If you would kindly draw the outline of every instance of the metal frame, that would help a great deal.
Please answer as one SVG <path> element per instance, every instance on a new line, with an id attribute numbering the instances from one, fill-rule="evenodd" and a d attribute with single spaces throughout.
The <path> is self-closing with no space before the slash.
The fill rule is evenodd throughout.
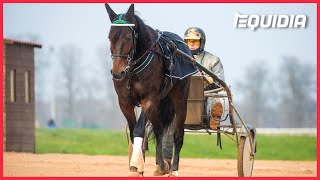
<path id="1" fill-rule="evenodd" d="M 230 92 L 226 94 L 216 94 L 223 91 L 230 91 L 230 89 L 225 89 L 224 87 L 220 87 L 212 90 L 204 91 L 204 97 L 221 98 L 228 98 L 229 106 L 229 113 L 224 117 L 230 117 L 230 124 L 226 125 L 219 125 L 220 129 L 215 130 L 209 129 L 207 129 L 206 125 L 202 124 L 197 125 L 193 125 L 194 129 L 193 130 L 191 125 L 188 125 L 188 128 L 186 128 L 185 132 L 192 133 L 206 133 L 210 134 L 215 133 L 222 133 L 224 134 L 238 144 L 238 141 L 241 136 L 249 137 L 251 150 L 251 155 L 254 156 L 255 149 L 254 144 L 253 145 L 254 140 L 251 135 L 250 137 L 251 130 L 249 130 L 246 124 L 231 100 L 229 100 L 229 98 L 228 94 L 232 95 L 231 94 L 231 92 Z M 240 123 L 236 122 L 234 119 L 234 112 L 240 121 Z M 235 140 L 230 137 L 229 135 L 234 135 L 236 136 Z"/>

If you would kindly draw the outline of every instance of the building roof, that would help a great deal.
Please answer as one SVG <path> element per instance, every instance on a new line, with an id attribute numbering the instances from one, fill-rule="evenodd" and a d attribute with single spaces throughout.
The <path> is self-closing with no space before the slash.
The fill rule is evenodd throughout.
<path id="1" fill-rule="evenodd" d="M 4 43 L 9 44 L 18 44 L 27 45 L 39 48 L 43 47 L 42 46 L 42 45 L 38 43 L 25 41 L 13 39 L 4 38 L 3 41 Z"/>

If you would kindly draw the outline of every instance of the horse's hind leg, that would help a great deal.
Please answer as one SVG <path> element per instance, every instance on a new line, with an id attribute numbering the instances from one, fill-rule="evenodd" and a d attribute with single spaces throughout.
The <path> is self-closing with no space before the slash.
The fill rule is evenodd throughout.
<path id="1" fill-rule="evenodd" d="M 174 153 L 173 162 L 170 175 L 178 176 L 179 161 L 180 157 L 180 152 L 183 145 L 184 135 L 184 125 L 186 117 L 187 111 L 187 101 L 189 90 L 189 79 L 184 79 L 186 80 L 180 81 L 179 85 L 173 92 L 174 96 L 172 96 L 171 95 L 174 106 L 176 114 L 176 117 L 174 121 L 174 130 L 175 130 L 173 134 L 174 142 Z"/>
<path id="2" fill-rule="evenodd" d="M 177 176 L 178 176 L 179 161 L 180 157 L 180 152 L 183 145 L 184 135 L 184 129 L 182 125 L 182 127 L 177 125 L 176 128 L 177 128 L 174 133 L 174 142 L 175 146 L 174 151 L 173 162 L 171 170 L 172 175 Z"/>
<path id="3" fill-rule="evenodd" d="M 160 121 L 157 121 L 156 123 L 157 125 L 154 124 L 153 126 L 154 126 L 153 132 L 154 132 L 156 139 L 156 169 L 154 172 L 154 176 L 159 176 L 163 175 L 168 174 L 170 170 L 169 165 L 169 164 L 164 161 L 163 158 L 162 149 L 163 131 L 163 127 Z M 156 127 L 158 128 L 155 128 Z"/>

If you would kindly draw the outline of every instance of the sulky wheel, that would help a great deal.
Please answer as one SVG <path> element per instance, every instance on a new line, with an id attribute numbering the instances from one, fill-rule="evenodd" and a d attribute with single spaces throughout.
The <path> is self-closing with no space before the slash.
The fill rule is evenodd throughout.
<path id="1" fill-rule="evenodd" d="M 245 136 L 241 136 L 240 139 L 238 147 L 238 176 L 241 177 L 249 177 L 252 175 L 254 160 L 254 151 L 252 156 L 251 153 L 252 150 L 250 146 L 250 138 Z M 253 144 L 254 150 L 255 148 L 255 143 L 254 136 L 250 130 L 250 134 L 254 143 Z"/>

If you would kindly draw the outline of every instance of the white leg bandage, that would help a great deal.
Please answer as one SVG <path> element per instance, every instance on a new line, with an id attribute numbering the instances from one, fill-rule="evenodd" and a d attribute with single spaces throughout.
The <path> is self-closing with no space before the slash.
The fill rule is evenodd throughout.
<path id="1" fill-rule="evenodd" d="M 138 172 L 142 172 L 144 169 L 144 163 L 142 151 L 142 146 L 143 138 L 139 137 L 134 137 L 134 141 L 133 148 L 132 156 L 130 162 L 130 166 L 133 166 L 138 168 Z"/>

